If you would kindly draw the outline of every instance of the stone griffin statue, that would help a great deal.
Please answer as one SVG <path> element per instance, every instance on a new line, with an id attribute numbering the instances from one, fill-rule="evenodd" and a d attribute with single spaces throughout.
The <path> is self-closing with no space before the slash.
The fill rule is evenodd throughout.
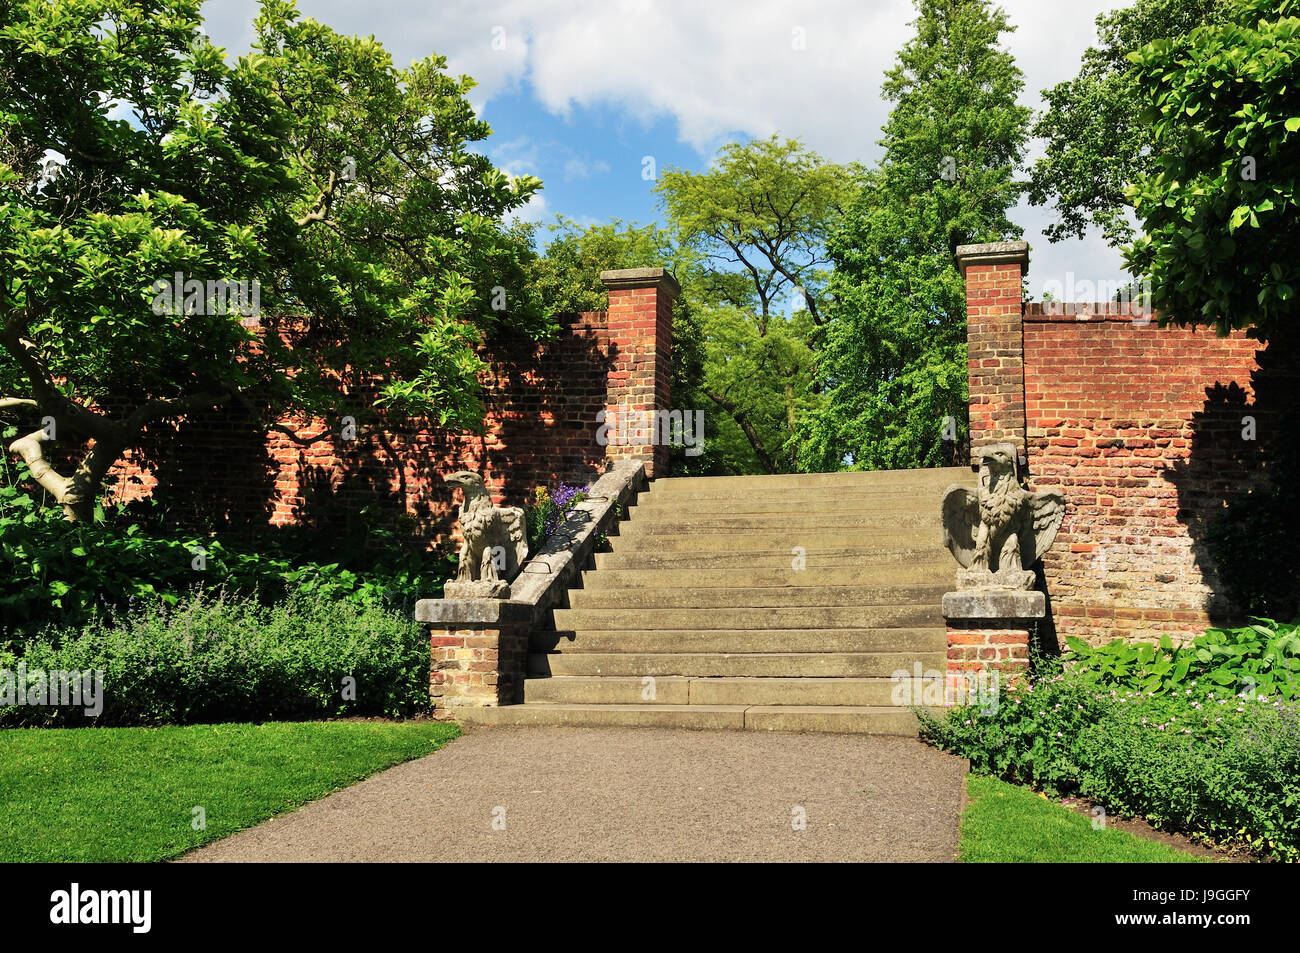
<path id="1" fill-rule="evenodd" d="M 524 512 L 521 508 L 495 506 L 481 476 L 471 471 L 462 470 L 444 477 L 444 482 L 462 491 L 462 504 L 459 511 L 459 520 L 463 539 L 456 578 L 444 584 L 444 598 L 508 598 L 510 594 L 508 583 L 526 559 L 528 546 Z"/>
<path id="2" fill-rule="evenodd" d="M 1032 589 L 1035 577 L 1032 568 L 1053 543 L 1064 516 L 1064 495 L 1058 490 L 1032 492 L 1020 486 L 1015 445 L 1000 442 L 983 448 L 977 493 L 956 484 L 945 490 L 942 515 L 945 543 L 962 568 L 957 575 L 958 589 Z"/>

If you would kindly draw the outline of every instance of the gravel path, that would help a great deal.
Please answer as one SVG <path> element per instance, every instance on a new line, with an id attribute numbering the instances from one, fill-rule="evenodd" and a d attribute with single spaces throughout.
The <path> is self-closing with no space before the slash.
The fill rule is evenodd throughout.
<path id="1" fill-rule="evenodd" d="M 851 735 L 601 728 L 476 728 L 432 755 L 397 766 L 338 793 L 186 855 L 184 861 L 948 861 L 954 859 L 965 762 L 910 739 Z M 795 831 L 796 808 L 803 810 L 807 828 Z M 494 830 L 494 818 L 504 820 L 505 830 Z"/>

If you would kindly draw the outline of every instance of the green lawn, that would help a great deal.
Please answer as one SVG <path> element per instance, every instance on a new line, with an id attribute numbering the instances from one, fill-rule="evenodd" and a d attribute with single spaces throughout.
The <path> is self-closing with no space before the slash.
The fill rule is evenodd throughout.
<path id="1" fill-rule="evenodd" d="M 1202 859 L 1157 842 L 1115 829 L 1094 830 L 1091 819 L 1039 795 L 1031 789 L 1010 784 L 985 776 L 969 775 L 968 780 L 969 803 L 961 822 L 959 857 L 964 862 L 986 862 L 1179 863 L 1198 862 Z"/>
<path id="2" fill-rule="evenodd" d="M 195 846 L 223 837 L 344 787 L 389 766 L 436 750 L 460 734 L 456 725 L 431 722 L 290 722 L 147 728 L 15 729 L 0 731 L 0 861 L 158 861 L 174 857 Z M 195 831 L 196 807 L 203 807 L 207 828 Z"/>

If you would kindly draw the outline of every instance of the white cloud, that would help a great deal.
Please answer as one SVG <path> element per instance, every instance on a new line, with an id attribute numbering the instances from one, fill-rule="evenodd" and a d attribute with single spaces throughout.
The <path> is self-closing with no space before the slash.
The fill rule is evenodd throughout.
<path id="1" fill-rule="evenodd" d="M 527 174 L 537 174 L 539 166 L 537 145 L 527 135 L 500 142 L 489 142 L 489 154 L 494 164 L 509 175 L 516 176 Z"/>
<path id="2" fill-rule="evenodd" d="M 576 107 L 610 106 L 645 124 L 665 116 L 677 122 L 678 136 L 705 157 L 735 135 L 766 136 L 777 131 L 796 137 L 834 161 L 877 160 L 879 131 L 889 108 L 878 96 L 883 75 L 910 34 L 915 10 L 910 0 L 822 0 L 794 5 L 785 0 L 447 0 L 433 8 L 413 0 L 358 4 L 336 0 L 299 0 L 300 10 L 340 30 L 378 36 L 400 64 L 436 51 L 446 55 L 452 72 L 469 74 L 479 82 L 470 99 L 490 117 L 492 98 L 529 82 L 541 108 L 565 117 Z M 1124 4 L 1124 0 L 1078 0 L 1070 5 L 1029 0 L 1003 0 L 1016 31 L 1005 40 L 1026 76 L 1024 103 L 1040 106 L 1039 91 L 1075 74 L 1082 50 L 1095 41 L 1095 15 Z M 1051 247 L 1039 233 L 1050 211 L 1025 207 L 1014 212 L 1033 247 L 1034 272 L 1095 269 L 1102 278 L 1120 270 L 1119 255 L 1097 238 Z M 251 0 L 211 0 L 204 8 L 214 40 L 238 50 L 247 42 Z"/>
<path id="3" fill-rule="evenodd" d="M 590 161 L 575 157 L 565 162 L 564 167 L 564 177 L 567 182 L 577 179 L 586 179 L 596 175 L 608 173 L 611 169 L 608 163 L 603 160 Z"/>
<path id="4" fill-rule="evenodd" d="M 545 196 L 539 192 L 533 194 L 520 209 L 507 213 L 504 218 L 507 224 L 517 221 L 536 223 L 540 222 L 551 217 L 550 206 Z"/>

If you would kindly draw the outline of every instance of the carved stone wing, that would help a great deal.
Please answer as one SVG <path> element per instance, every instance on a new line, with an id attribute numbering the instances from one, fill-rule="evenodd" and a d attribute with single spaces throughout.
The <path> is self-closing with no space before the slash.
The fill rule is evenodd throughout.
<path id="1" fill-rule="evenodd" d="M 513 507 L 505 509 L 505 518 L 509 539 L 515 551 L 516 558 L 515 563 L 516 567 L 520 567 L 526 562 L 528 555 L 528 546 L 526 522 L 524 511 L 520 508 Z"/>
<path id="2" fill-rule="evenodd" d="M 970 568 L 975 550 L 975 534 L 980 522 L 977 494 L 970 489 L 954 484 L 945 491 L 942 510 L 944 544 L 952 553 L 962 568 Z"/>
<path id="3" fill-rule="evenodd" d="M 1033 546 L 1022 546 L 1022 557 L 1026 560 L 1025 569 L 1031 568 L 1046 552 L 1054 541 L 1063 519 L 1065 507 L 1064 494 L 1058 490 L 1045 490 L 1030 494 L 1027 504 L 1031 509 L 1033 530 Z"/>

